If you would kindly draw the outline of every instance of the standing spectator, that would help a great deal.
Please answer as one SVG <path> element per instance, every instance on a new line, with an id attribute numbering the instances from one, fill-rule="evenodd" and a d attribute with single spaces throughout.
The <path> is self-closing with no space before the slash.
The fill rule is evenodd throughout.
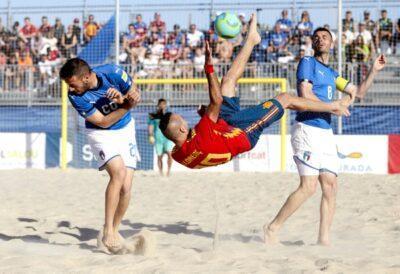
<path id="1" fill-rule="evenodd" d="M 364 44 L 365 45 L 368 47 L 370 52 L 374 52 L 374 45 L 372 35 L 370 31 L 366 28 L 365 22 L 360 22 L 358 25 L 358 32 L 354 33 L 354 36 L 357 37 L 360 35 L 362 36 Z M 371 58 L 371 55 L 370 56 Z"/>
<path id="2" fill-rule="evenodd" d="M 75 18 L 73 21 L 73 33 L 76 35 L 78 44 L 79 45 L 81 44 L 81 40 L 82 30 L 80 24 L 79 18 Z"/>
<path id="3" fill-rule="evenodd" d="M 135 28 L 133 24 L 129 24 L 129 32 L 124 36 L 123 41 L 123 47 L 126 52 L 129 56 L 129 59 L 131 64 L 135 64 L 138 62 L 143 62 L 146 50 L 144 46 L 143 45 L 143 41 L 141 36 L 137 34 Z"/>
<path id="4" fill-rule="evenodd" d="M 77 48 L 78 40 L 76 35 L 73 31 L 73 25 L 69 25 L 67 29 L 67 32 L 62 36 L 61 43 L 61 47 L 62 55 L 68 59 L 76 57 L 77 53 Z"/>
<path id="5" fill-rule="evenodd" d="M 154 22 L 153 20 L 150 24 L 150 27 L 156 27 L 158 32 L 160 32 L 164 33 L 166 30 L 166 26 L 165 22 L 161 20 L 161 16 L 160 13 L 156 12 L 154 15 Z"/>
<path id="6" fill-rule="evenodd" d="M 136 34 L 144 40 L 146 36 L 147 30 L 147 26 L 145 22 L 143 22 L 142 15 L 140 14 L 139 13 L 136 17 L 136 22 L 133 24 Z"/>
<path id="7" fill-rule="evenodd" d="M 63 24 L 62 23 L 60 18 L 56 18 L 55 24 L 54 26 L 53 35 L 57 40 L 57 46 L 60 47 L 61 45 L 61 40 L 65 32 L 65 28 Z"/>
<path id="8" fill-rule="evenodd" d="M 378 26 L 377 43 L 376 41 L 377 47 L 381 53 L 387 54 L 391 54 L 391 43 L 393 28 L 393 24 L 391 20 L 387 16 L 387 11 L 382 9 L 381 13 L 381 17 L 378 22 Z"/>
<path id="9" fill-rule="evenodd" d="M 35 35 L 37 31 L 36 27 L 32 24 L 29 17 L 25 17 L 24 20 L 24 25 L 20 30 L 20 32 L 21 36 L 25 38 L 25 42 L 30 46 L 30 42 Z"/>
<path id="10" fill-rule="evenodd" d="M 393 52 L 398 55 L 400 55 L 400 18 L 399 18 L 396 25 L 395 30 L 394 38 L 393 41 L 393 45 L 394 49 Z"/>
<path id="11" fill-rule="evenodd" d="M 43 35 L 44 35 L 50 31 L 51 30 L 51 26 L 49 22 L 48 23 L 48 18 L 47 16 L 43 16 L 41 19 L 41 23 L 42 23 L 40 27 L 39 28 L 39 32 Z"/>
<path id="12" fill-rule="evenodd" d="M 310 20 L 310 17 L 308 12 L 307 11 L 303 11 L 301 15 L 301 19 L 297 26 L 298 34 L 299 32 L 302 42 L 304 38 L 306 36 L 311 36 L 313 29 L 313 24 Z"/>
<path id="13" fill-rule="evenodd" d="M 198 47 L 202 47 L 204 43 L 204 34 L 200 31 L 197 30 L 197 28 L 195 24 L 191 24 L 188 32 L 186 35 L 186 44 L 190 49 L 192 52 Z"/>
<path id="14" fill-rule="evenodd" d="M 85 44 L 89 43 L 90 42 L 92 38 L 96 36 L 99 29 L 100 28 L 97 22 L 95 22 L 94 17 L 93 15 L 89 15 L 88 20 L 84 25 L 84 40 Z"/>
<path id="15" fill-rule="evenodd" d="M 287 11 L 286 9 L 282 11 L 282 18 L 278 19 L 275 25 L 279 24 L 282 32 L 286 37 L 287 38 L 289 38 L 291 36 L 292 28 L 292 22 L 288 17 L 288 9 Z"/>
<path id="16" fill-rule="evenodd" d="M 345 14 L 345 18 L 342 19 L 342 26 L 343 30 L 345 30 L 347 26 L 349 30 L 353 32 L 355 31 L 355 27 L 354 20 L 352 17 L 352 12 L 348 10 Z"/>
<path id="17" fill-rule="evenodd" d="M 43 41 L 42 34 L 39 32 L 37 32 L 35 36 L 32 40 L 31 45 L 31 50 L 32 56 L 34 63 L 37 63 L 40 59 L 40 49 L 41 49 L 43 45 Z M 48 31 L 46 34 L 47 35 Z"/>

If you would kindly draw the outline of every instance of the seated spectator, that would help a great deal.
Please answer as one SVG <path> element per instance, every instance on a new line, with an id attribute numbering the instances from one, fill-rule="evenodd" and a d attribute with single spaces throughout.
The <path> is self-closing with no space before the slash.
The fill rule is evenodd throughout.
<path id="1" fill-rule="evenodd" d="M 131 64 L 135 64 L 138 62 L 143 62 L 145 55 L 146 49 L 143 44 L 144 43 L 143 38 L 143 37 L 137 34 L 135 28 L 133 24 L 129 24 L 129 32 L 124 36 L 123 41 L 123 47 L 126 53 L 128 54 L 129 58 Z"/>
<path id="2" fill-rule="evenodd" d="M 205 56 L 202 48 L 201 47 L 197 47 L 195 50 L 195 55 L 193 59 L 193 63 L 194 67 L 195 77 L 202 77 L 205 75 L 203 75 L 205 60 Z M 228 40 L 227 42 L 229 43 Z"/>
<path id="3" fill-rule="evenodd" d="M 183 49 L 182 44 L 178 44 L 177 42 L 181 40 L 178 39 L 177 40 L 175 36 L 169 36 L 167 44 L 164 49 L 164 58 L 169 60 L 173 63 L 175 63 L 180 57 L 182 53 Z"/>
<path id="4" fill-rule="evenodd" d="M 228 40 L 220 38 L 217 44 L 216 51 L 215 50 L 216 55 L 218 58 L 218 62 L 221 63 L 228 64 L 231 62 L 233 53 L 233 43 Z"/>
<path id="5" fill-rule="evenodd" d="M 25 40 L 24 42 L 28 43 L 28 46 L 30 46 L 30 42 L 31 40 L 35 35 L 37 31 L 36 27 L 32 24 L 29 17 L 25 17 L 24 20 L 24 25 L 20 30 L 20 35 L 25 38 L 23 39 Z"/>
<path id="6" fill-rule="evenodd" d="M 342 33 L 342 60 L 345 62 L 350 62 L 352 61 L 351 44 L 349 43 L 345 33 Z"/>
<path id="7" fill-rule="evenodd" d="M 296 56 L 297 56 L 300 50 L 300 39 L 298 35 L 294 35 L 294 36 L 290 38 L 289 42 L 286 48 L 287 54 L 287 55 Z"/>
<path id="8" fill-rule="evenodd" d="M 301 19 L 297 26 L 297 30 L 301 38 L 303 39 L 303 37 L 307 36 L 311 36 L 313 31 L 313 24 L 310 20 L 309 14 L 307 11 L 303 11 L 301 15 Z"/>
<path id="9" fill-rule="evenodd" d="M 368 45 L 367 46 L 364 42 L 364 40 L 362 35 L 358 35 L 353 42 L 351 46 L 352 61 L 355 62 L 367 62 L 370 56 L 370 51 Z"/>
<path id="10" fill-rule="evenodd" d="M 6 91 L 10 91 L 14 89 L 17 89 L 20 81 L 19 79 L 18 68 L 18 60 L 16 55 L 12 54 L 8 59 L 7 61 L 7 65 L 5 71 L 5 82 L 4 86 Z"/>
<path id="11" fill-rule="evenodd" d="M 154 22 L 153 20 L 150 24 L 150 27 L 155 27 L 157 28 L 157 32 L 165 33 L 166 31 L 166 26 L 165 22 L 161 20 L 161 16 L 159 12 L 158 14 L 157 11 L 154 15 Z"/>
<path id="12" fill-rule="evenodd" d="M 143 22 L 142 15 L 140 14 L 139 13 L 136 17 L 136 21 L 133 25 L 135 30 L 135 32 L 144 42 L 147 32 L 147 26 L 145 22 Z"/>
<path id="13" fill-rule="evenodd" d="M 352 17 L 352 12 L 348 10 L 345 14 L 345 18 L 342 19 L 342 25 L 343 31 L 347 29 L 348 29 L 352 32 L 355 32 L 355 26 L 354 19 Z"/>
<path id="14" fill-rule="evenodd" d="M 48 23 L 48 18 L 47 16 L 43 16 L 41 19 L 42 24 L 41 25 L 39 28 L 39 33 L 41 33 L 43 35 L 50 31 L 51 30 L 51 26 L 49 22 Z"/>
<path id="15" fill-rule="evenodd" d="M 75 18 L 73 21 L 73 33 L 76 35 L 78 44 L 79 46 L 81 43 L 82 27 L 81 29 L 79 18 Z"/>
<path id="16" fill-rule="evenodd" d="M 42 41 L 41 48 L 39 51 L 39 54 L 45 54 L 47 55 L 49 51 L 58 51 L 58 47 L 57 46 L 58 42 L 56 38 L 54 36 L 54 30 L 49 31 L 46 36 L 42 37 Z"/>
<path id="17" fill-rule="evenodd" d="M 274 48 L 274 52 L 278 53 L 278 55 L 282 52 L 287 42 L 287 38 L 285 34 L 281 31 L 280 25 L 278 22 L 274 27 L 273 33 L 272 31 L 270 34 L 270 40 L 272 43 Z"/>
<path id="18" fill-rule="evenodd" d="M 395 28 L 395 32 L 393 42 L 393 48 L 394 46 L 393 52 L 398 55 L 400 55 L 400 17 L 398 20 Z"/>
<path id="19" fill-rule="evenodd" d="M 84 43 L 86 44 L 90 42 L 97 34 L 100 27 L 98 23 L 96 21 L 95 23 L 94 17 L 93 15 L 89 15 L 88 20 L 84 25 Z"/>
<path id="20" fill-rule="evenodd" d="M 391 47 L 390 43 L 392 38 L 393 28 L 393 24 L 391 20 L 387 16 L 387 11 L 382 9 L 381 13 L 381 17 L 378 22 L 378 29 L 377 42 L 376 44 L 380 51 L 380 53 L 387 54 L 391 54 Z"/>
<path id="21" fill-rule="evenodd" d="M 276 21 L 275 25 L 279 24 L 282 32 L 286 38 L 289 38 L 291 36 L 292 28 L 292 22 L 288 17 L 288 9 L 287 11 L 286 9 L 282 11 L 282 17 Z"/>
<path id="22" fill-rule="evenodd" d="M 32 56 L 34 63 L 37 63 L 40 59 L 40 51 L 43 46 L 43 41 L 41 32 L 37 32 L 31 42 L 31 50 Z M 46 35 L 48 35 L 48 32 L 46 32 Z"/>
<path id="23" fill-rule="evenodd" d="M 365 10 L 363 14 L 364 14 L 363 23 L 364 21 L 367 30 L 371 32 L 372 35 L 374 35 L 376 30 L 376 24 L 370 17 L 370 12 L 367 10 Z"/>
<path id="24" fill-rule="evenodd" d="M 149 48 L 151 51 L 153 58 L 155 58 L 158 60 L 162 59 L 162 58 L 164 54 L 165 45 L 162 42 L 164 41 L 160 39 L 158 39 L 159 37 L 157 33 L 153 33 L 153 37 L 152 41 L 153 41 Z"/>
<path id="25" fill-rule="evenodd" d="M 176 23 L 173 27 L 173 32 L 170 33 L 168 39 L 169 40 L 175 40 L 175 44 L 184 47 L 185 45 L 185 36 L 182 32 L 179 25 L 177 24 Z"/>
<path id="26" fill-rule="evenodd" d="M 159 60 L 153 56 L 150 50 L 146 50 L 145 57 L 143 63 L 143 69 L 136 74 L 140 77 L 145 78 L 158 78 L 161 74 L 159 67 Z M 150 91 L 155 89 L 155 85 L 151 84 L 146 89 Z"/>
<path id="27" fill-rule="evenodd" d="M 68 59 L 73 58 L 77 56 L 77 48 L 78 40 L 76 35 L 73 31 L 73 25 L 69 25 L 67 29 L 67 31 L 62 37 L 61 41 L 61 45 L 62 55 Z"/>
<path id="28" fill-rule="evenodd" d="M 175 75 L 179 78 L 184 78 L 189 79 L 193 78 L 193 63 L 189 57 L 189 52 L 187 51 L 183 51 L 181 56 L 177 61 L 175 72 Z M 194 87 L 191 85 L 181 85 L 182 91 L 187 91 Z"/>
<path id="29" fill-rule="evenodd" d="M 300 49 L 294 60 L 294 62 L 298 63 L 304 56 L 305 58 L 305 51 L 304 49 Z"/>
<path id="30" fill-rule="evenodd" d="M 61 45 L 61 40 L 65 32 L 65 28 L 63 24 L 62 23 L 60 18 L 56 18 L 55 24 L 53 30 L 53 35 L 57 40 L 57 46 L 60 47 Z"/>
<path id="31" fill-rule="evenodd" d="M 52 73 L 52 66 L 50 61 L 48 60 L 47 55 L 43 54 L 41 56 L 40 54 L 40 59 L 38 63 L 39 70 L 40 74 L 40 86 L 44 86 L 48 79 L 51 77 Z"/>
<path id="32" fill-rule="evenodd" d="M 195 24 L 191 24 L 188 32 L 186 35 L 186 43 L 187 47 L 189 47 L 191 51 L 193 51 L 198 47 L 203 47 L 204 43 L 204 36 L 203 32 L 197 30 L 197 28 Z"/>
<path id="33" fill-rule="evenodd" d="M 22 52 L 18 59 L 18 72 L 19 76 L 18 78 L 20 82 L 18 85 L 25 92 L 30 85 L 30 84 L 32 76 L 31 72 L 32 72 L 34 68 L 33 65 L 33 61 L 28 50 L 27 52 Z"/>
<path id="34" fill-rule="evenodd" d="M 350 29 L 350 26 L 348 25 L 347 24 L 344 28 L 343 34 L 347 35 L 346 36 L 346 41 L 344 42 L 348 45 L 351 45 L 355 37 L 354 36 L 354 31 L 353 33 Z"/>
<path id="35" fill-rule="evenodd" d="M 304 45 L 301 46 L 301 49 L 305 50 L 304 51 L 305 56 L 312 56 L 314 55 L 314 51 L 312 45 L 312 40 L 310 36 L 306 36 L 305 38 L 305 42 Z"/>
<path id="36" fill-rule="evenodd" d="M 364 22 L 360 22 L 358 25 L 358 32 L 356 32 L 355 31 L 354 36 L 357 37 L 360 35 L 362 36 L 364 44 L 369 47 L 370 52 L 374 52 L 374 47 L 372 35 L 370 31 L 369 30 L 368 31 Z"/>

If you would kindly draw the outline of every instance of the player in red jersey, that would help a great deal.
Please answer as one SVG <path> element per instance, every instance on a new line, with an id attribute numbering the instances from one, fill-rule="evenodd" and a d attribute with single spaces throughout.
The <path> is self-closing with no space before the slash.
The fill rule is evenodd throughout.
<path id="1" fill-rule="evenodd" d="M 189 128 L 187 123 L 179 114 L 167 113 L 162 117 L 159 126 L 164 135 L 176 144 L 172 154 L 174 160 L 189 168 L 202 168 L 226 163 L 238 154 L 251 150 L 256 144 L 264 129 L 282 117 L 285 108 L 301 111 L 328 112 L 338 115 L 349 115 L 346 100 L 329 103 L 313 101 L 304 98 L 296 97 L 283 93 L 274 98 L 256 106 L 241 110 L 239 104 L 239 98 L 235 96 L 235 85 L 242 75 L 248 60 L 255 45 L 259 43 L 261 39 L 257 31 L 257 17 L 253 14 L 250 23 L 249 31 L 245 43 L 234 61 L 228 73 L 224 76 L 220 85 L 212 66 L 212 54 L 208 43 L 206 43 L 206 57 L 205 70 L 209 88 L 210 104 L 199 113 L 202 117 L 199 122 L 193 129 Z"/>

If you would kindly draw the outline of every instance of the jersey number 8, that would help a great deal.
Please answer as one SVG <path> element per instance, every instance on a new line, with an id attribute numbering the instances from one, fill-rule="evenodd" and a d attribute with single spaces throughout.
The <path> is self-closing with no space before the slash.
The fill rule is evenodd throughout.
<path id="1" fill-rule="evenodd" d="M 108 114 L 113 111 L 117 109 L 118 109 L 118 105 L 114 102 L 109 103 L 108 105 L 104 105 L 101 107 L 104 114 Z"/>
<path id="2" fill-rule="evenodd" d="M 327 92 L 328 90 L 327 96 L 329 100 L 331 100 L 333 96 L 332 87 L 330 86 L 328 86 Z"/>

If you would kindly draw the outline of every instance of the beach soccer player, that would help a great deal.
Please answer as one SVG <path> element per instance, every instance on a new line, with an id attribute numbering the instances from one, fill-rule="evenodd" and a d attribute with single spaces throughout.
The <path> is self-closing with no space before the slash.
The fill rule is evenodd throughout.
<path id="1" fill-rule="evenodd" d="M 249 31 L 244 44 L 229 70 L 222 80 L 221 86 L 213 70 L 212 61 L 212 54 L 208 43 L 206 43 L 206 57 L 205 70 L 209 88 L 210 104 L 201 112 L 202 117 L 198 123 L 193 129 L 189 128 L 187 123 L 179 114 L 168 113 L 161 118 L 160 128 L 166 137 L 175 143 L 172 155 L 176 161 L 189 168 L 202 168 L 219 165 L 230 161 L 234 156 L 252 149 L 256 144 L 264 129 L 282 117 L 285 108 L 293 109 L 301 111 L 329 111 L 335 114 L 348 114 L 348 108 L 339 101 L 330 103 L 318 102 L 285 94 L 281 94 L 274 98 L 256 106 L 241 110 L 239 104 L 239 98 L 235 96 L 235 87 L 244 70 L 253 49 L 261 40 L 260 36 L 257 31 L 257 18 L 253 13 L 249 27 Z"/>
<path id="2" fill-rule="evenodd" d="M 295 124 L 292 128 L 291 140 L 294 156 L 300 178 L 300 183 L 297 189 L 288 198 L 273 221 L 265 225 L 264 229 L 265 235 L 265 243 L 274 244 L 279 242 L 277 235 L 286 220 L 310 197 L 315 193 L 319 181 L 322 191 L 322 197 L 320 207 L 320 216 L 319 233 L 317 242 L 322 245 L 330 245 L 330 229 L 333 219 L 337 188 L 337 177 L 339 166 L 337 147 L 331 125 L 331 114 L 327 112 L 297 112 Z M 382 54 L 376 58 L 367 76 L 359 86 L 353 85 L 328 66 L 330 52 L 333 41 L 330 31 L 324 28 L 319 28 L 314 31 L 312 38 L 314 56 L 305 57 L 301 59 L 297 69 L 297 92 L 299 97 L 321 102 L 329 102 L 333 100 L 336 90 L 346 93 L 344 100 L 348 99 L 350 105 L 356 97 L 363 98 L 371 85 L 375 76 L 386 64 L 386 57 Z"/>
<path id="3" fill-rule="evenodd" d="M 110 177 L 105 196 L 105 221 L 102 240 L 105 246 L 110 249 L 118 249 L 121 245 L 121 237 L 118 232 L 118 228 L 129 204 L 134 170 L 140 157 L 137 148 L 135 134 L 135 125 L 129 110 L 140 101 L 140 95 L 131 78 L 123 69 L 115 65 L 104 65 L 92 68 L 83 60 L 78 58 L 74 58 L 67 61 L 60 70 L 60 76 L 69 86 L 68 96 L 72 105 L 85 120 L 86 134 L 94 155 L 98 162 L 99 170 L 105 169 Z"/>

